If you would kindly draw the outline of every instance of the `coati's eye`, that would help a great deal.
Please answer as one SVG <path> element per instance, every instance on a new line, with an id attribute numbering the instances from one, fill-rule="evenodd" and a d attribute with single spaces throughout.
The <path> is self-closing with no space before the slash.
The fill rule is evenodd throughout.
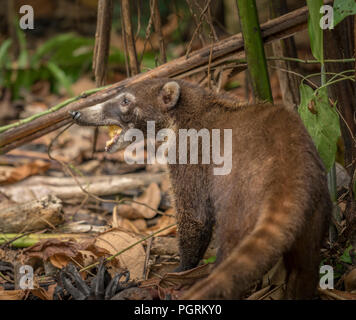
<path id="1" fill-rule="evenodd" d="M 121 102 L 121 105 L 125 106 L 129 104 L 130 102 L 130 100 L 125 97 L 124 97 Z"/>

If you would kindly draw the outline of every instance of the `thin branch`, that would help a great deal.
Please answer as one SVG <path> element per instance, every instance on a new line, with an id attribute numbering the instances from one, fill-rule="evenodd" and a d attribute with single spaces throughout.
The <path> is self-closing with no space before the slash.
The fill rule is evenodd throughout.
<path id="1" fill-rule="evenodd" d="M 320 61 L 314 60 L 306 60 L 297 58 L 287 57 L 281 57 L 271 56 L 266 58 L 268 59 L 266 60 L 282 60 L 286 61 L 297 62 L 307 64 L 320 64 Z M 355 58 L 349 58 L 347 59 L 325 59 L 324 62 L 327 63 L 342 63 L 355 62 Z"/>
<path id="2" fill-rule="evenodd" d="M 137 56 L 135 42 L 132 25 L 131 18 L 130 8 L 130 4 L 129 0 L 121 0 L 122 19 L 124 27 L 123 32 L 124 32 L 124 36 L 126 40 L 128 54 L 129 56 L 129 63 L 130 67 L 131 75 L 135 75 L 141 72 L 140 71 Z"/>
<path id="3" fill-rule="evenodd" d="M 139 64 L 142 65 L 142 63 L 148 40 L 150 38 L 151 34 L 152 27 L 154 14 L 154 9 L 153 5 L 152 0 L 150 0 L 150 16 L 147 27 L 146 28 L 145 39 L 143 48 Z"/>
<path id="4" fill-rule="evenodd" d="M 155 31 L 157 33 L 159 42 L 159 52 L 160 52 L 158 60 L 159 64 L 163 64 L 167 62 L 166 51 L 163 36 L 161 24 L 161 19 L 158 4 L 158 0 L 153 0 L 153 8 L 154 14 L 153 19 Z"/>
<path id="5" fill-rule="evenodd" d="M 186 1 L 188 5 L 189 10 L 194 22 L 195 26 L 195 28 L 198 28 L 198 24 L 199 24 L 197 17 L 194 11 L 190 2 L 190 0 L 186 0 Z M 202 46 L 205 46 L 206 44 L 203 37 L 201 32 L 199 32 L 198 35 L 199 38 Z"/>
<path id="6" fill-rule="evenodd" d="M 193 35 L 188 45 L 185 57 L 188 58 L 188 56 L 191 50 L 191 47 L 196 35 L 199 31 L 203 22 L 203 18 L 205 13 L 208 9 L 210 5 L 211 1 L 212 0 L 208 0 L 205 7 L 204 8 L 199 17 L 199 23 L 193 34 Z"/>

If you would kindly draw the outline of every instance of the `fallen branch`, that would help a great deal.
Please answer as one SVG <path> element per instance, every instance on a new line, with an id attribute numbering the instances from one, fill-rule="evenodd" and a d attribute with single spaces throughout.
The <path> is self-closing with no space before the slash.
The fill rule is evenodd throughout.
<path id="1" fill-rule="evenodd" d="M 64 106 L 55 112 L 51 112 L 44 116 L 1 133 L 0 136 L 0 154 L 5 153 L 21 145 L 41 136 L 57 129 L 70 121 L 70 116 L 68 112 L 72 110 L 78 110 L 106 101 L 131 84 L 139 82 L 148 79 L 163 77 L 182 77 L 186 74 L 197 68 L 208 65 L 211 51 L 211 61 L 213 65 L 216 60 L 230 58 L 244 51 L 242 34 L 240 33 L 215 43 L 212 51 L 211 44 L 190 54 L 189 57 L 182 57 L 169 62 L 149 71 L 121 81 L 101 91 Z M 292 36 L 297 32 L 306 29 L 308 16 L 308 8 L 304 7 L 267 22 L 261 25 L 261 32 L 263 40 L 265 44 Z M 330 0 L 324 3 L 332 3 Z"/>
<path id="2" fill-rule="evenodd" d="M 78 198 L 84 197 L 83 191 L 71 177 L 63 177 L 59 178 L 55 177 L 34 176 L 15 184 L 4 187 L 0 187 L 0 191 L 13 201 L 20 203 L 33 200 L 36 197 L 42 197 L 49 194 L 54 195 L 63 200 Z M 112 195 L 139 188 L 149 185 L 152 182 L 160 183 L 161 180 L 164 174 L 138 173 L 133 174 L 106 176 L 77 177 L 77 179 L 84 189 L 89 192 L 99 196 Z"/>
<path id="3" fill-rule="evenodd" d="M 1 209 L 0 214 L 0 232 L 21 232 L 39 230 L 46 228 L 55 228 L 55 226 L 63 222 L 62 205 L 61 200 L 51 194 L 38 200 L 31 201 L 27 203 L 15 204 Z"/>

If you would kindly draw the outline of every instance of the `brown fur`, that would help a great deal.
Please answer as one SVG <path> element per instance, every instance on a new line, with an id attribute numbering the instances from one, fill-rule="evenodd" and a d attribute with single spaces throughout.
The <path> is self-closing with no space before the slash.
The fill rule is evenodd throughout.
<path id="1" fill-rule="evenodd" d="M 135 95 L 135 102 L 130 105 L 131 111 L 122 119 L 114 103 L 104 105 L 100 118 L 89 111 L 82 110 L 78 123 L 86 125 L 96 125 L 115 124 L 113 119 L 120 118 L 119 122 L 123 127 L 131 125 L 144 131 L 148 120 L 156 120 L 156 129 L 168 127 L 177 129 L 232 129 L 232 171 L 229 175 L 216 176 L 211 172 L 215 165 L 171 164 L 169 168 L 177 212 L 181 261 L 179 270 L 186 270 L 195 267 L 202 257 L 211 239 L 212 229 L 216 225 L 219 248 L 216 267 L 209 277 L 193 286 L 184 297 L 192 299 L 240 298 L 249 286 L 267 271 L 283 256 L 288 273 L 286 295 L 287 299 L 304 299 L 313 297 L 317 283 L 321 244 L 327 227 L 332 205 L 329 196 L 324 168 L 311 139 L 298 116 L 282 106 L 263 104 L 240 106 L 229 96 L 215 94 L 185 81 L 177 80 L 180 89 L 178 103 L 167 106 L 173 99 L 175 87 L 163 90 L 164 85 L 173 80 L 165 79 L 156 79 L 135 84 L 123 90 Z"/>

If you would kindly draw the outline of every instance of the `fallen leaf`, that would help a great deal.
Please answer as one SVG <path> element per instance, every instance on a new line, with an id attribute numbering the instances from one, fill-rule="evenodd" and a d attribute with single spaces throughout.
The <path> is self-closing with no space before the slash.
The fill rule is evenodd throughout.
<path id="1" fill-rule="evenodd" d="M 208 276 L 211 272 L 211 264 L 205 264 L 186 271 L 174 273 L 168 273 L 164 275 L 158 284 L 158 291 L 160 299 L 165 299 L 168 294 L 177 298 L 184 291 L 180 289 L 188 287 L 192 285 L 196 282 Z"/>
<path id="2" fill-rule="evenodd" d="M 356 300 L 356 294 L 355 294 L 348 292 L 338 290 L 332 289 L 334 290 L 328 289 L 324 289 L 318 288 L 319 293 L 322 300 Z"/>
<path id="3" fill-rule="evenodd" d="M 346 291 L 350 291 L 349 292 L 356 290 L 356 268 L 355 268 L 352 270 L 345 276 L 344 281 Z"/>
<path id="4" fill-rule="evenodd" d="M 31 290 L 31 293 L 42 300 L 53 300 L 53 295 L 57 284 L 53 284 L 49 286 L 47 290 L 43 288 L 42 287 Z"/>
<path id="5" fill-rule="evenodd" d="M 175 209 L 170 209 L 165 212 L 170 215 L 164 215 L 158 219 L 157 224 L 147 230 L 147 233 L 151 233 L 157 231 L 175 223 L 176 223 L 175 213 Z M 173 226 L 159 233 L 159 236 L 164 236 L 176 233 L 177 227 L 176 225 Z"/>
<path id="6" fill-rule="evenodd" d="M 158 209 L 161 199 L 161 191 L 156 183 L 151 183 L 142 195 L 134 199 L 136 201 L 130 204 L 118 205 L 118 214 L 122 217 L 130 219 L 134 219 L 143 218 L 149 219 L 153 218 L 157 214 L 156 210 Z"/>
<path id="7" fill-rule="evenodd" d="M 43 240 L 32 246 L 24 250 L 25 254 L 29 257 L 39 258 L 45 261 L 54 256 L 57 255 L 60 262 L 64 259 L 61 256 L 74 258 L 78 253 L 80 249 L 79 243 L 72 241 L 63 241 L 56 239 L 50 239 L 48 240 Z"/>
<path id="8" fill-rule="evenodd" d="M 18 167 L 0 166 L 0 185 L 9 184 L 25 179 L 27 177 L 38 174 L 41 174 L 48 170 L 50 166 L 50 163 L 46 161 L 38 159 L 32 162 L 22 165 Z"/>
<path id="9" fill-rule="evenodd" d="M 139 238 L 133 236 L 121 231 L 117 230 L 112 230 L 98 236 L 95 241 L 95 246 L 102 248 L 106 250 L 112 255 L 113 255 L 127 248 L 139 240 Z M 128 250 L 119 255 L 115 258 L 119 263 L 121 268 L 126 268 L 130 271 L 131 279 L 133 280 L 142 278 L 144 266 L 145 256 L 145 252 L 142 243 L 139 243 Z"/>
<path id="10" fill-rule="evenodd" d="M 0 300 L 21 300 L 23 299 L 25 295 L 25 291 L 23 290 L 4 290 L 4 289 L 0 287 Z"/>

